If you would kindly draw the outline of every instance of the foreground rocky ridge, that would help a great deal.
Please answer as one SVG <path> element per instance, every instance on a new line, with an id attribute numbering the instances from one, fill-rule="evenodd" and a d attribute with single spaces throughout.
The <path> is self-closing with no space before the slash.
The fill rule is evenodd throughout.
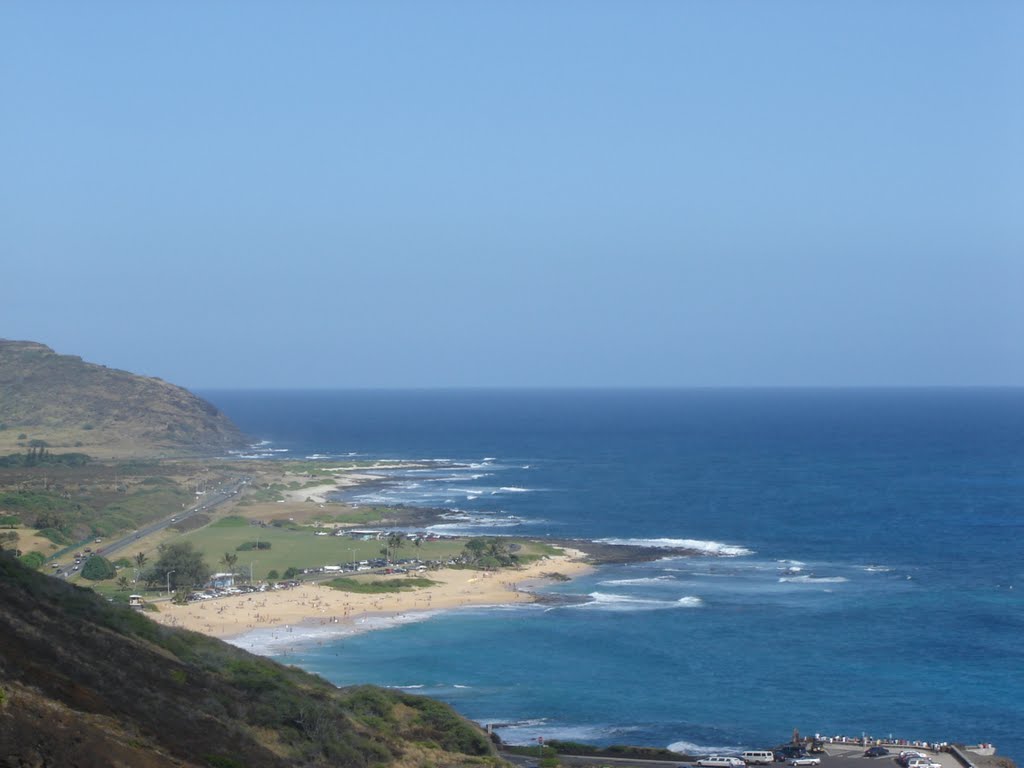
<path id="1" fill-rule="evenodd" d="M 55 447 L 72 447 L 136 455 L 166 451 L 204 452 L 239 447 L 247 442 L 239 429 L 213 405 L 180 387 L 160 380 L 89 363 L 76 356 L 60 355 L 41 343 L 0 339 L 0 446 L 15 449 L 36 440 Z"/>
<path id="2" fill-rule="evenodd" d="M 130 609 L 109 603 L 94 593 L 29 570 L 0 551 L 0 745 L 0 766 L 249 766 L 330 766 L 480 765 L 499 762 L 487 736 L 444 704 L 422 697 L 365 686 L 340 690 L 316 676 L 260 658 L 203 635 L 162 627 Z"/>

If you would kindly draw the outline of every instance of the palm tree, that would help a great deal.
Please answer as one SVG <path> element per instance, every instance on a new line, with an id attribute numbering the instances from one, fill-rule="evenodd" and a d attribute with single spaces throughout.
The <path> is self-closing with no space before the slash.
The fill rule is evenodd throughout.
<path id="1" fill-rule="evenodd" d="M 140 551 L 133 557 L 136 565 L 134 581 L 137 582 L 139 576 L 142 571 L 144 566 L 148 559 L 145 553 Z"/>
<path id="2" fill-rule="evenodd" d="M 238 557 L 235 553 L 225 552 L 220 562 L 220 563 L 224 565 L 230 573 L 234 573 L 234 566 L 237 564 Z"/>
<path id="3" fill-rule="evenodd" d="M 127 577 L 122 575 L 117 580 L 117 584 L 119 591 L 128 591 L 130 587 L 129 586 L 129 582 Z"/>
<path id="4" fill-rule="evenodd" d="M 398 550 L 404 543 L 404 538 L 402 534 L 395 532 L 389 534 L 387 541 L 388 548 L 392 551 L 392 560 L 396 559 Z"/>

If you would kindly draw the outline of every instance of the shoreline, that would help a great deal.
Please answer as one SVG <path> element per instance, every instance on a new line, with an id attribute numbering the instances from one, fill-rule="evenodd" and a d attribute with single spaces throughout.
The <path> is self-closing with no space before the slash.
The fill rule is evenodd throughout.
<path id="1" fill-rule="evenodd" d="M 529 605 L 540 600 L 531 588 L 555 581 L 545 574 L 558 573 L 570 579 L 591 571 L 594 567 L 580 550 L 562 548 L 562 554 L 546 556 L 520 569 L 503 569 L 491 572 L 463 569 L 443 569 L 423 574 L 437 584 L 398 592 L 364 594 L 337 590 L 318 582 L 306 582 L 297 587 L 249 594 L 230 595 L 213 600 L 183 605 L 159 603 L 159 613 L 147 614 L 160 624 L 183 628 L 225 640 L 237 646 L 264 655 L 259 648 L 270 649 L 280 634 L 287 634 L 289 646 L 303 636 L 311 642 L 329 636 L 342 636 L 425 619 L 444 611 L 475 607 Z"/>

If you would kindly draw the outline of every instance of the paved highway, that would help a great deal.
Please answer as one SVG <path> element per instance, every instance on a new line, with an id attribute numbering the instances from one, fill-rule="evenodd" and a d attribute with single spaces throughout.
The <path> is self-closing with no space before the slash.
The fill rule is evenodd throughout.
<path id="1" fill-rule="evenodd" d="M 194 506 L 180 513 L 146 525 L 118 539 L 104 543 L 94 549 L 92 554 L 97 554 L 109 559 L 118 552 L 128 547 L 136 541 L 209 509 L 213 508 L 234 497 L 252 478 L 244 477 L 231 484 L 206 492 Z M 74 562 L 54 571 L 54 576 L 66 578 L 74 574 Z"/>

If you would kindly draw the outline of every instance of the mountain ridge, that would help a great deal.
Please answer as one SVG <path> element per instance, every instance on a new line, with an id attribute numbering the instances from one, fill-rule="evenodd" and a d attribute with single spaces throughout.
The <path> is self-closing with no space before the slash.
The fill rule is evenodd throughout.
<path id="1" fill-rule="evenodd" d="M 55 447 L 72 447 L 123 455 L 139 455 L 182 452 L 203 453 L 243 447 L 249 440 L 218 408 L 188 390 L 155 377 L 148 377 L 88 362 L 75 355 L 62 355 L 40 342 L 0 339 L 0 448 L 11 450 L 40 441 Z"/>

